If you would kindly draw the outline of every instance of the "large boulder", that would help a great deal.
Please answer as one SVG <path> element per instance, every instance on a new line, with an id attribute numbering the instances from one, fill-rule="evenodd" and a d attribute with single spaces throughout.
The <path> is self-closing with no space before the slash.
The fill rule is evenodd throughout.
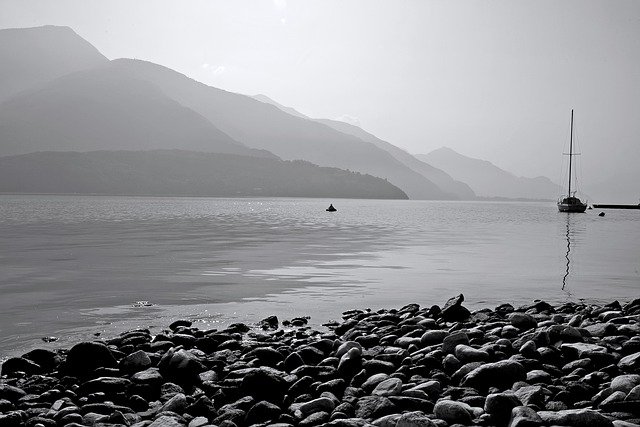
<path id="1" fill-rule="evenodd" d="M 638 373 L 640 372 L 640 352 L 639 352 L 623 357 L 618 363 L 618 367 L 622 370 L 627 372 Z"/>
<path id="2" fill-rule="evenodd" d="M 445 421 L 449 424 L 462 424 L 467 425 L 471 424 L 473 414 L 470 406 L 464 403 L 450 400 L 441 400 L 436 403 L 433 412 L 436 417 Z"/>
<path id="3" fill-rule="evenodd" d="M 2 364 L 2 368 L 0 370 L 1 375 L 10 377 L 15 376 L 18 372 L 23 372 L 28 375 L 39 373 L 42 369 L 40 365 L 32 361 L 22 357 L 14 357 L 8 359 Z"/>
<path id="4" fill-rule="evenodd" d="M 377 384 L 371 394 L 378 396 L 392 396 L 399 395 L 402 389 L 402 381 L 398 378 L 389 378 Z"/>
<path id="5" fill-rule="evenodd" d="M 500 426 L 507 425 L 511 417 L 512 411 L 514 407 L 522 406 L 522 402 L 512 393 L 498 393 L 490 394 L 486 397 L 484 408 L 485 412 L 489 414 L 496 424 Z"/>
<path id="6" fill-rule="evenodd" d="M 71 348 L 64 363 L 64 371 L 70 375 L 83 377 L 89 375 L 98 368 L 117 368 L 117 362 L 111 351 L 105 344 L 98 342 L 81 342 Z"/>
<path id="7" fill-rule="evenodd" d="M 629 374 L 627 375 L 621 375 L 614 378 L 611 382 L 611 389 L 615 391 L 621 391 L 625 393 L 629 393 L 632 389 L 640 384 L 640 375 L 636 374 Z"/>
<path id="8" fill-rule="evenodd" d="M 485 391 L 491 387 L 496 387 L 500 389 L 505 389 L 510 387 L 515 381 L 524 381 L 526 378 L 526 369 L 520 363 L 510 360 L 505 360 L 492 363 L 484 364 L 472 371 L 463 378 L 461 385 L 465 387 L 471 387 L 481 391 Z"/>
<path id="9" fill-rule="evenodd" d="M 450 322 L 458 322 L 463 321 L 469 318 L 470 314 L 469 310 L 461 305 L 464 300 L 463 294 L 458 295 L 458 296 L 450 298 L 446 303 L 444 307 L 441 312 L 441 316 L 445 321 Z"/>
<path id="10" fill-rule="evenodd" d="M 267 367 L 260 367 L 248 371 L 242 379 L 240 390 L 243 395 L 251 396 L 259 400 L 263 400 L 274 403 L 281 401 L 289 386 L 286 379 L 286 373 Z"/>
<path id="11" fill-rule="evenodd" d="M 355 414 L 359 418 L 372 419 L 387 415 L 395 411 L 396 407 L 387 397 L 381 396 L 366 396 L 357 400 Z"/>
<path id="12" fill-rule="evenodd" d="M 535 410 L 527 406 L 519 406 L 514 408 L 513 408 L 508 426 L 511 427 L 537 427 L 542 425 L 542 421 L 541 417 L 537 414 Z"/>
<path id="13" fill-rule="evenodd" d="M 180 385 L 186 386 L 190 386 L 195 384 L 199 384 L 200 380 L 199 374 L 207 369 L 201 362 L 197 356 L 187 350 L 181 349 L 177 351 L 171 349 L 164 354 L 159 363 L 158 367 L 163 377 Z"/>
<path id="14" fill-rule="evenodd" d="M 539 411 L 538 414 L 541 418 L 544 424 L 549 425 L 557 425 L 577 427 L 612 427 L 613 423 L 607 417 L 596 411 L 589 409 L 571 409 L 554 412 L 552 411 Z"/>

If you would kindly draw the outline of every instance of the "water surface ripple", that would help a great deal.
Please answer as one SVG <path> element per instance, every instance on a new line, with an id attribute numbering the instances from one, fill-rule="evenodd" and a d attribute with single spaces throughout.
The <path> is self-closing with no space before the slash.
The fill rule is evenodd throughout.
<path id="1" fill-rule="evenodd" d="M 587 300 L 604 301 L 640 297 L 640 211 L 611 211 L 599 218 L 596 211 L 570 215 L 558 213 L 553 203 L 459 202 L 290 199 L 143 198 L 139 197 L 41 196 L 0 196 L 0 356 L 41 343 L 39 338 L 54 334 L 62 339 L 50 347 L 96 333 L 137 326 L 160 328 L 177 316 L 190 317 L 215 328 L 229 321 L 253 321 L 270 314 L 288 317 L 310 314 L 315 325 L 336 317 L 341 310 L 357 307 L 381 308 L 415 302 L 425 305 L 442 304 L 448 297 L 463 291 L 469 306 L 493 306 L 502 302 L 525 303 L 540 297 L 552 302 Z M 132 302 L 148 300 L 154 307 L 132 307 Z M 339 209 L 336 213 L 324 212 L 330 201 Z"/>

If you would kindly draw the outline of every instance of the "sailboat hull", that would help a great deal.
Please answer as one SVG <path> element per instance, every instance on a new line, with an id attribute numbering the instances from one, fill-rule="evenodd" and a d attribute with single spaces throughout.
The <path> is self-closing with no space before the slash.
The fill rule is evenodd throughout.
<path id="1" fill-rule="evenodd" d="M 560 212 L 568 212 L 583 213 L 585 212 L 587 208 L 587 204 L 568 204 L 558 203 L 558 208 Z"/>
<path id="2" fill-rule="evenodd" d="M 580 199 L 572 196 L 573 197 L 566 197 L 559 201 L 558 201 L 557 205 L 560 212 L 575 212 L 582 213 L 586 211 L 587 207 L 587 203 L 582 203 Z"/>

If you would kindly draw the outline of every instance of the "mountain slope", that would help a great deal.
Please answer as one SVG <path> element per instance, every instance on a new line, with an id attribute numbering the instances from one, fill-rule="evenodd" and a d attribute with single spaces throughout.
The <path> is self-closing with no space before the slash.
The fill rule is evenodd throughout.
<path id="1" fill-rule="evenodd" d="M 130 69 L 138 78 L 154 83 L 170 97 L 187 107 L 197 112 L 234 139 L 250 147 L 266 149 L 284 159 L 303 159 L 322 166 L 338 167 L 385 178 L 405 191 L 412 199 L 435 199 L 450 198 L 438 186 L 404 165 L 388 153 L 353 136 L 344 134 L 320 123 L 287 114 L 275 107 L 252 98 L 205 85 L 165 67 L 144 61 L 121 59 L 115 62 Z"/>
<path id="2" fill-rule="evenodd" d="M 140 195 L 236 196 L 279 197 L 374 198 L 407 199 L 406 194 L 383 179 L 332 168 L 322 168 L 303 161 L 286 161 L 266 158 L 175 150 L 146 151 L 47 152 L 42 152 L 16 156 L 0 157 L 0 192 L 19 193 L 62 193 Z"/>
<path id="3" fill-rule="evenodd" d="M 478 196 L 487 197 L 496 197 L 542 199 L 555 199 L 561 190 L 559 186 L 547 178 L 542 176 L 534 178 L 518 177 L 511 173 L 499 168 L 488 161 L 471 158 L 460 154 L 449 148 L 444 147 L 426 154 L 416 155 L 419 159 L 429 163 L 445 171 L 454 178 L 468 183 Z"/>
<path id="4" fill-rule="evenodd" d="M 474 199 L 475 195 L 469 186 L 461 182 L 456 181 L 443 171 L 433 167 L 417 159 L 409 153 L 389 143 L 378 138 L 374 135 L 367 132 L 361 128 L 341 121 L 326 119 L 312 119 L 304 115 L 293 108 L 285 106 L 262 94 L 259 94 L 252 97 L 262 102 L 270 104 L 291 115 L 324 124 L 340 132 L 354 136 L 379 148 L 386 151 L 403 164 L 436 184 L 440 189 L 458 199 Z"/>
<path id="5" fill-rule="evenodd" d="M 467 200 L 475 198 L 475 194 L 471 188 L 465 183 L 455 180 L 445 172 L 425 162 L 421 161 L 409 153 L 367 132 L 361 128 L 344 122 L 326 119 L 317 119 L 317 121 L 327 125 L 341 132 L 353 135 L 365 141 L 369 142 L 386 151 L 408 167 L 417 172 L 436 184 L 442 190 L 453 195 L 457 198 L 463 200 Z"/>
<path id="6" fill-rule="evenodd" d="M 139 150 L 178 148 L 192 150 L 249 155 L 272 156 L 272 154 L 250 149 L 240 144 L 214 126 L 206 119 L 167 96 L 151 83 L 136 78 L 129 70 L 113 62 L 93 69 L 74 73 L 22 92 L 0 105 L 0 155 L 5 156 L 40 151 Z"/>
<path id="7" fill-rule="evenodd" d="M 23 90 L 52 80 L 67 74 L 105 64 L 109 61 L 98 50 L 68 27 L 45 26 L 32 28 L 8 29 L 0 30 L 0 103 Z"/>

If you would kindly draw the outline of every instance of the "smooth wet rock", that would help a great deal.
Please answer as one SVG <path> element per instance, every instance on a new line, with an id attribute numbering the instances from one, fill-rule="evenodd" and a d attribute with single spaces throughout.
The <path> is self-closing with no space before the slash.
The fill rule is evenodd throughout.
<path id="1" fill-rule="evenodd" d="M 534 317 L 525 313 L 515 312 L 508 315 L 508 319 L 511 324 L 515 327 L 521 330 L 526 330 L 533 329 L 537 327 L 537 322 Z"/>
<path id="2" fill-rule="evenodd" d="M 547 384 L 552 382 L 553 376 L 547 372 L 542 370 L 532 370 L 527 372 L 526 381 L 531 384 L 537 384 L 542 383 Z"/>
<path id="3" fill-rule="evenodd" d="M 440 383 L 437 381 L 430 380 L 432 381 L 427 381 L 410 388 L 407 390 L 414 391 L 421 391 L 427 394 L 431 398 L 435 400 L 440 393 L 442 388 Z"/>
<path id="4" fill-rule="evenodd" d="M 286 374 L 278 370 L 266 367 L 261 367 L 249 371 L 242 379 L 240 390 L 246 395 L 250 395 L 258 399 L 273 402 L 281 399 L 287 390 L 289 385 L 285 379 Z"/>
<path id="5" fill-rule="evenodd" d="M 616 335 L 618 331 L 616 325 L 609 323 L 596 323 L 591 325 L 585 326 L 584 329 L 591 335 L 595 337 L 601 337 L 599 338 Z"/>
<path id="6" fill-rule="evenodd" d="M 11 402 L 17 402 L 18 400 L 26 395 L 25 391 L 17 387 L 6 384 L 0 383 L 0 399 L 5 399 Z"/>
<path id="7" fill-rule="evenodd" d="M 93 372 L 96 368 L 117 368 L 117 362 L 109 348 L 105 344 L 97 342 L 82 342 L 73 346 L 67 355 L 64 366 L 66 371 L 75 376 L 86 376 Z"/>
<path id="8" fill-rule="evenodd" d="M 625 375 L 620 375 L 612 379 L 610 386 L 612 390 L 617 391 L 621 391 L 625 393 L 625 394 L 631 391 L 636 386 L 640 385 L 640 375 L 636 374 L 629 374 Z"/>
<path id="9" fill-rule="evenodd" d="M 135 373 L 131 378 L 133 383 L 160 387 L 164 381 L 164 379 L 160 373 L 159 368 L 149 368 L 145 370 Z"/>
<path id="10" fill-rule="evenodd" d="M 178 393 L 170 398 L 161 408 L 160 412 L 168 411 L 177 413 L 182 414 L 185 410 L 187 406 L 187 402 L 186 397 L 183 393 Z"/>
<path id="11" fill-rule="evenodd" d="M 98 392 L 102 392 L 107 394 L 111 394 L 125 393 L 132 382 L 128 379 L 117 377 L 100 377 L 81 384 L 78 390 L 78 394 L 85 395 Z"/>
<path id="12" fill-rule="evenodd" d="M 610 420 L 599 412 L 589 409 L 571 409 L 554 412 L 548 411 L 539 411 L 538 414 L 546 425 L 556 425 L 578 427 L 612 427 L 613 425 Z"/>
<path id="13" fill-rule="evenodd" d="M 298 426 L 302 427 L 313 426 L 321 424 L 329 420 L 330 414 L 322 411 L 311 414 L 307 417 L 298 423 Z"/>
<path id="14" fill-rule="evenodd" d="M 466 308 L 461 305 L 464 300 L 463 293 L 457 296 L 449 299 L 445 304 L 440 314 L 443 319 L 448 322 L 456 322 L 463 321 L 469 318 L 471 313 Z"/>
<path id="15" fill-rule="evenodd" d="M 199 374 L 207 369 L 201 362 L 192 352 L 182 349 L 175 351 L 171 349 L 164 354 L 158 365 L 161 375 L 166 378 L 181 385 L 189 386 L 200 382 Z"/>
<path id="16" fill-rule="evenodd" d="M 272 316 L 268 316 L 267 318 L 261 320 L 258 324 L 258 326 L 262 328 L 264 330 L 274 330 L 278 329 L 279 325 L 279 321 L 277 317 L 278 316 L 273 315 Z"/>
<path id="17" fill-rule="evenodd" d="M 29 375 L 37 373 L 42 370 L 41 366 L 34 362 L 30 360 L 20 357 L 15 357 L 7 359 L 2 365 L 2 367 L 0 370 L 0 375 L 12 377 L 19 372 L 23 372 Z"/>
<path id="18" fill-rule="evenodd" d="M 622 370 L 626 372 L 635 373 L 640 373 L 640 352 L 639 352 L 623 357 L 618 363 L 618 367 Z"/>
<path id="19" fill-rule="evenodd" d="M 528 406 L 534 405 L 539 406 L 543 405 L 545 396 L 542 387 L 538 386 L 523 386 L 514 391 L 514 393 L 518 399 L 522 402 L 523 405 Z"/>
<path id="20" fill-rule="evenodd" d="M 301 418 L 305 418 L 313 413 L 322 411 L 330 413 L 334 410 L 336 405 L 331 399 L 325 397 L 321 397 L 304 403 L 300 405 L 298 409 L 303 417 Z"/>
<path id="21" fill-rule="evenodd" d="M 624 392 L 620 391 L 614 391 L 598 405 L 601 408 L 605 408 L 609 405 L 614 402 L 622 401 L 625 399 L 626 395 Z"/>
<path id="22" fill-rule="evenodd" d="M 388 379 L 389 375 L 383 373 L 379 373 L 371 376 L 367 378 L 367 380 L 363 383 L 361 387 L 365 392 L 370 393 L 373 391 L 378 384 Z"/>
<path id="23" fill-rule="evenodd" d="M 120 369 L 124 372 L 130 374 L 141 371 L 145 370 L 152 366 L 152 362 L 146 351 L 140 350 L 126 356 L 122 358 L 119 364 Z"/>
<path id="24" fill-rule="evenodd" d="M 512 409 L 518 406 L 522 406 L 522 402 L 512 393 L 494 393 L 487 396 L 484 407 L 485 412 L 491 415 L 492 419 L 499 425 L 507 425 L 511 417 Z"/>
<path id="25" fill-rule="evenodd" d="M 406 412 L 401 415 L 396 422 L 395 427 L 436 427 L 436 425 L 424 412 L 420 411 L 414 411 L 412 412 Z"/>
<path id="26" fill-rule="evenodd" d="M 428 346 L 442 343 L 444 339 L 448 334 L 448 331 L 443 330 L 434 329 L 436 330 L 429 330 L 424 333 L 421 337 L 421 344 L 424 346 Z"/>
<path id="27" fill-rule="evenodd" d="M 359 418 L 371 419 L 380 417 L 392 413 L 395 409 L 395 405 L 393 405 L 389 399 L 383 396 L 368 396 L 358 399 L 356 404 L 355 415 Z"/>
<path id="28" fill-rule="evenodd" d="M 543 424 L 541 417 L 536 413 L 536 411 L 527 406 L 519 406 L 512 409 L 511 416 L 508 426 L 511 427 L 537 427 Z"/>
<path id="29" fill-rule="evenodd" d="M 358 343 L 354 341 L 348 341 L 343 343 L 338 347 L 335 356 L 336 357 L 340 358 L 353 348 L 359 349 L 358 350 L 361 355 L 362 351 L 362 346 Z M 355 354 L 358 352 L 354 353 Z"/>
<path id="30" fill-rule="evenodd" d="M 461 384 L 462 386 L 475 388 L 482 391 L 486 390 L 491 387 L 495 387 L 504 389 L 510 387 L 515 381 L 522 381 L 526 379 L 526 370 L 520 363 L 509 360 L 503 360 L 493 363 L 487 363 L 477 368 L 465 376 Z"/>
<path id="31" fill-rule="evenodd" d="M 460 344 L 455 347 L 455 357 L 463 363 L 482 361 L 486 361 L 489 359 L 489 355 L 486 351 L 473 348 L 473 347 L 464 344 Z"/>
<path id="32" fill-rule="evenodd" d="M 148 427 L 184 427 L 184 425 L 177 421 L 177 419 L 173 417 L 163 415 L 159 417 L 151 423 Z"/>
<path id="33" fill-rule="evenodd" d="M 462 424 L 467 425 L 471 424 L 472 418 L 472 412 L 470 406 L 460 402 L 449 400 L 440 400 L 435 404 L 433 411 L 434 415 L 450 424 Z"/>
<path id="34" fill-rule="evenodd" d="M 272 420 L 276 420 L 282 411 L 278 406 L 270 402 L 264 401 L 260 401 L 255 404 L 247 411 L 245 419 L 246 424 L 249 425 Z"/>
<path id="35" fill-rule="evenodd" d="M 377 396 L 392 396 L 399 395 L 402 389 L 402 381 L 398 378 L 389 378 L 377 384 L 371 394 Z"/>
<path id="36" fill-rule="evenodd" d="M 41 367 L 44 372 L 48 372 L 52 371 L 58 367 L 62 360 L 60 356 L 56 352 L 46 349 L 38 349 L 38 348 L 25 353 L 22 357 L 31 361 L 37 364 Z"/>
<path id="37" fill-rule="evenodd" d="M 560 348 L 564 354 L 571 358 L 575 359 L 580 358 L 591 358 L 600 353 L 607 353 L 606 347 L 594 344 L 584 343 L 570 343 L 568 344 L 562 344 Z"/>
<path id="38" fill-rule="evenodd" d="M 280 362 L 284 360 L 284 357 L 281 353 L 274 349 L 269 347 L 259 347 L 247 353 L 245 356 L 246 359 L 255 358 L 259 360 L 261 364 L 267 366 L 274 367 Z"/>
<path id="39" fill-rule="evenodd" d="M 640 401 L 640 385 L 637 385 L 639 386 L 635 386 L 632 390 L 630 390 L 625 399 L 627 400 L 636 401 Z"/>
<path id="40" fill-rule="evenodd" d="M 353 377 L 356 373 L 360 371 L 362 367 L 362 352 L 360 348 L 355 346 L 348 349 L 348 351 L 341 356 L 338 366 L 337 370 L 340 375 L 345 378 L 349 378 Z"/>
<path id="41" fill-rule="evenodd" d="M 451 333 L 444 338 L 442 345 L 442 351 L 446 353 L 454 353 L 456 346 L 460 344 L 469 345 L 469 337 L 465 332 L 461 331 L 457 331 L 452 333 Z"/>

